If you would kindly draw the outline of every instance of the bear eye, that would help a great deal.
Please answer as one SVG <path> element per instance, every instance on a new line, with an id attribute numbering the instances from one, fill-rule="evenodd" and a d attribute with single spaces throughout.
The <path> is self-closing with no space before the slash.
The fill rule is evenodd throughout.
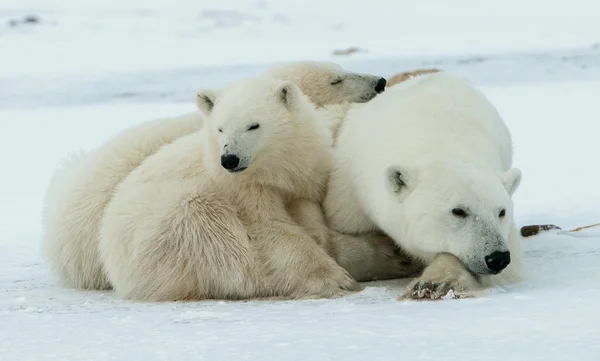
<path id="1" fill-rule="evenodd" d="M 257 123 L 252 123 L 254 124 L 250 125 L 248 129 L 249 131 L 254 130 L 259 128 L 259 124 Z"/>
<path id="2" fill-rule="evenodd" d="M 460 208 L 455 208 L 451 210 L 453 214 L 454 215 L 461 218 L 465 218 L 467 217 L 467 213 L 464 209 Z"/>
<path id="3" fill-rule="evenodd" d="M 218 128 L 218 132 L 221 133 L 223 132 L 223 129 L 222 128 Z"/>
<path id="4" fill-rule="evenodd" d="M 337 85 L 343 82 L 343 79 L 339 78 L 340 79 L 337 79 L 331 82 L 330 84 L 333 85 Z"/>
<path id="5" fill-rule="evenodd" d="M 499 214 L 499 217 L 502 218 L 506 215 L 506 210 L 504 209 L 502 209 Z"/>

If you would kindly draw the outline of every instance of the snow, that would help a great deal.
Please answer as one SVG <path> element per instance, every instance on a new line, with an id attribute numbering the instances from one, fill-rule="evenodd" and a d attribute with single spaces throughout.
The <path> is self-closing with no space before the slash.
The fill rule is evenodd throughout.
<path id="1" fill-rule="evenodd" d="M 97 146 L 121 129 L 144 120 L 188 112 L 195 89 L 218 87 L 235 78 L 257 73 L 275 61 L 309 58 L 333 60 L 354 70 L 390 76 L 397 72 L 433 65 L 468 77 L 489 96 L 509 125 L 515 142 L 515 165 L 523 169 L 524 179 L 514 198 L 518 224 L 555 224 L 565 230 L 600 222 L 600 154 L 597 98 L 600 93 L 600 4 L 591 0 L 562 2 L 522 1 L 485 2 L 469 0 L 415 2 L 374 0 L 368 2 L 283 0 L 277 1 L 181 1 L 149 0 L 140 5 L 136 2 L 4 0 L 0 3 L 0 247 L 0 360 L 276 360 L 545 360 L 598 360 L 600 331 L 600 235 L 595 227 L 574 235 L 551 231 L 525 240 L 526 266 L 531 276 L 525 283 L 494 289 L 482 298 L 429 303 L 396 301 L 407 280 L 370 283 L 364 291 L 342 299 L 278 302 L 263 301 L 235 302 L 213 301 L 156 304 L 122 301 L 109 292 L 87 292 L 61 288 L 50 273 L 39 249 L 41 233 L 40 210 L 45 188 L 60 159 L 72 152 Z M 331 57 L 331 51 L 357 45 L 369 52 L 348 57 Z M 40 16 L 40 24 L 7 26 L 8 21 L 32 14 Z"/>

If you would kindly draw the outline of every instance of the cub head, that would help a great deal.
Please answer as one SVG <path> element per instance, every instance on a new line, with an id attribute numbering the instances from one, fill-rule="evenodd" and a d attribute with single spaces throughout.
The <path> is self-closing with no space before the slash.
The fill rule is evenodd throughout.
<path id="1" fill-rule="evenodd" d="M 207 133 L 210 153 L 218 157 L 221 167 L 232 174 L 269 165 L 285 166 L 293 147 L 302 141 L 303 137 L 313 133 L 311 119 L 316 111 L 313 105 L 293 83 L 263 76 L 237 81 L 217 93 L 212 91 L 199 91 L 196 99 L 197 107 L 208 116 L 203 130 Z"/>
<path id="2" fill-rule="evenodd" d="M 338 104 L 346 102 L 358 103 L 368 102 L 378 94 L 384 91 L 386 86 L 386 79 L 379 76 L 346 71 L 339 65 L 328 62 L 306 61 L 282 63 L 266 71 L 267 75 L 280 79 L 290 81 L 297 85 L 306 96 L 318 107 L 329 104 Z"/>
<path id="3" fill-rule="evenodd" d="M 439 252 L 445 252 L 453 254 L 459 258 L 471 272 L 478 274 L 499 274 L 510 264 L 510 253 L 508 243 L 508 238 L 513 226 L 513 204 L 511 198 L 521 182 L 521 170 L 514 168 L 500 175 L 490 170 L 471 169 L 467 166 L 453 166 L 447 165 L 416 168 L 408 168 L 398 165 L 394 165 L 388 168 L 386 176 L 386 188 L 388 203 L 385 223 L 391 236 L 410 252 L 429 261 Z"/>

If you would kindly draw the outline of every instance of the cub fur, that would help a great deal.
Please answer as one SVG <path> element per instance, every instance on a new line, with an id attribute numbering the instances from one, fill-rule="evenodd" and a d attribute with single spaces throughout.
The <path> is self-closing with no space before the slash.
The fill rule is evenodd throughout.
<path id="1" fill-rule="evenodd" d="M 223 299 L 239 299 L 265 297 L 298 298 L 333 297 L 360 290 L 358 283 L 320 247 L 302 225 L 295 221 L 287 209 L 298 202 L 317 203 L 323 198 L 331 160 L 331 135 L 326 124 L 310 101 L 295 85 L 264 76 L 236 82 L 218 93 L 206 92 L 199 93 L 199 105 L 207 115 L 205 126 L 199 132 L 180 138 L 148 158 L 120 184 L 105 211 L 100 234 L 100 254 L 110 281 L 119 296 L 129 299 L 155 301 L 214 298 Z"/>

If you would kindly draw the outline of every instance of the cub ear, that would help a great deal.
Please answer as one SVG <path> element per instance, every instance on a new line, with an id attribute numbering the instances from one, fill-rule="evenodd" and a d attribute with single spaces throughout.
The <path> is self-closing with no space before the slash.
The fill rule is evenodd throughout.
<path id="1" fill-rule="evenodd" d="M 285 81 L 278 85 L 275 92 L 275 95 L 279 101 L 281 101 L 288 109 L 292 109 L 295 105 L 296 101 L 298 97 L 298 90 L 294 84 L 288 81 Z"/>
<path id="2" fill-rule="evenodd" d="M 216 93 L 212 91 L 208 90 L 205 90 L 197 92 L 196 97 L 196 105 L 199 110 L 203 111 L 206 115 L 210 114 L 214 106 L 216 98 Z"/>
<path id="3" fill-rule="evenodd" d="M 522 177 L 522 171 L 518 168 L 513 168 L 501 174 L 501 180 L 505 188 L 511 197 L 519 187 Z"/>
<path id="4" fill-rule="evenodd" d="M 403 192 L 408 189 L 411 184 L 414 183 L 416 176 L 416 170 L 409 170 L 405 167 L 398 165 L 392 165 L 387 169 L 386 180 L 386 184 L 389 190 L 390 190 L 394 193 L 399 194 Z"/>

